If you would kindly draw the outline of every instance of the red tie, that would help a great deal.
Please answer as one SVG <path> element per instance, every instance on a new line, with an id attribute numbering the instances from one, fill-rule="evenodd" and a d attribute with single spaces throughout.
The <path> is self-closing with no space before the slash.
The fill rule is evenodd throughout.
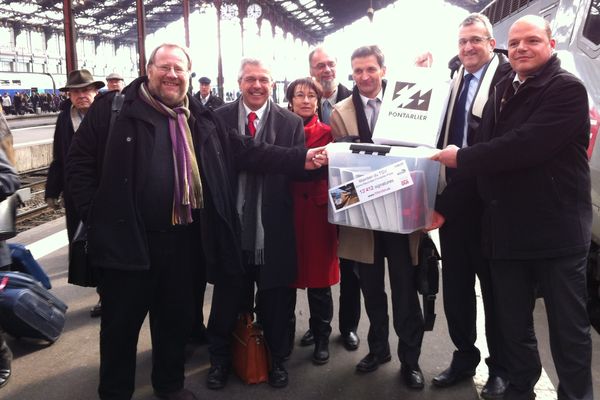
<path id="1" fill-rule="evenodd" d="M 254 137 L 256 132 L 256 128 L 254 122 L 257 118 L 257 114 L 254 112 L 250 112 L 248 115 L 248 129 L 251 136 Z"/>

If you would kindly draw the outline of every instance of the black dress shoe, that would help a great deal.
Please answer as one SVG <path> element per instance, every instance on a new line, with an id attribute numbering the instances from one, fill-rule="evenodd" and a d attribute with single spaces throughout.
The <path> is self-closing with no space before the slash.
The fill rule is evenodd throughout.
<path id="1" fill-rule="evenodd" d="M 455 369 L 452 365 L 441 373 L 433 378 L 432 381 L 433 385 L 437 387 L 448 387 L 453 385 L 463 380 L 471 378 L 475 375 L 475 369 L 460 370 L 456 368 Z"/>
<path id="2" fill-rule="evenodd" d="M 379 366 L 381 364 L 391 361 L 391 355 L 388 350 L 388 352 L 381 356 L 375 355 L 377 354 L 371 353 L 367 354 L 356 366 L 357 372 L 366 373 L 375 371 Z"/>
<path id="3" fill-rule="evenodd" d="M 316 342 L 315 341 L 312 330 L 308 329 L 302 337 L 300 341 L 300 346 L 304 347 L 312 345 Z"/>
<path id="4" fill-rule="evenodd" d="M 329 356 L 328 340 L 317 340 L 315 344 L 315 348 L 313 354 L 312 360 L 314 364 L 321 365 L 326 364 L 329 360 L 330 354 Z"/>
<path id="5" fill-rule="evenodd" d="M 357 350 L 359 348 L 360 340 L 358 336 L 355 331 L 350 331 L 350 332 L 346 334 L 342 334 L 342 339 L 346 350 L 351 351 Z"/>
<path id="6" fill-rule="evenodd" d="M 4 338 L 0 338 L 0 342 L 3 342 L 0 348 L 0 388 L 6 385 L 11 375 L 11 369 L 12 353 L 10 349 L 4 341 Z"/>
<path id="7" fill-rule="evenodd" d="M 224 365 L 213 365 L 209 370 L 207 377 L 207 386 L 209 389 L 216 390 L 224 388 L 226 385 L 229 374 L 229 368 Z"/>
<path id="8" fill-rule="evenodd" d="M 422 373 L 419 367 L 414 368 L 402 366 L 400 372 L 403 380 L 407 387 L 420 390 L 424 388 L 424 378 Z"/>
<path id="9" fill-rule="evenodd" d="M 180 390 L 175 392 L 169 393 L 154 392 L 157 397 L 161 399 L 172 400 L 197 400 L 197 397 L 190 391 L 186 389 L 182 389 Z"/>
<path id="10" fill-rule="evenodd" d="M 481 392 L 481 396 L 483 399 L 490 400 L 499 399 L 503 398 L 506 389 L 508 385 L 508 381 L 498 376 L 490 375 L 488 379 Z"/>
<path id="11" fill-rule="evenodd" d="M 98 303 L 90 309 L 90 317 L 95 318 L 96 318 L 101 316 L 101 301 L 98 301 Z"/>
<path id="12" fill-rule="evenodd" d="M 282 388 L 288 385 L 288 374 L 286 370 L 282 364 L 278 362 L 273 362 L 272 368 L 269 373 L 268 381 L 269 385 L 275 388 Z"/>

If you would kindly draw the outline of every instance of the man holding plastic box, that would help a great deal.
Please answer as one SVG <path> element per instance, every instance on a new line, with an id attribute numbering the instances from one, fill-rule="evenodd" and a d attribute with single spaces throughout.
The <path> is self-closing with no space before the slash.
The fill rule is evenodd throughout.
<path id="1" fill-rule="evenodd" d="M 503 338 L 503 354 L 505 358 L 509 383 L 503 399 L 531 399 L 535 397 L 534 387 L 542 372 L 533 323 L 533 311 L 538 290 L 543 296 L 548 318 L 552 354 L 559 380 L 558 399 L 593 400 L 590 325 L 586 310 L 586 266 L 591 237 L 592 212 L 589 168 L 587 155 L 590 127 L 588 96 L 581 81 L 560 67 L 560 61 L 554 53 L 555 44 L 548 22 L 541 17 L 529 15 L 519 19 L 510 28 L 508 38 L 508 55 L 512 70 L 507 72 L 498 83 L 484 110 L 475 145 L 463 149 L 450 145 L 434 158 L 446 165 L 476 175 L 479 192 L 484 204 L 482 235 L 484 255 L 489 258 L 495 309 Z"/>
<path id="2" fill-rule="evenodd" d="M 480 351 L 475 345 L 477 330 L 477 312 L 475 286 L 476 276 L 480 283 L 485 315 L 485 333 L 490 356 L 486 360 L 490 374 L 481 394 L 484 399 L 501 398 L 506 388 L 506 371 L 501 360 L 501 338 L 494 311 L 489 266 L 482 253 L 481 246 L 481 222 L 483 207 L 477 191 L 475 178 L 456 170 L 441 168 L 441 191 L 436 200 L 434 220 L 444 223 L 440 228 L 440 238 L 443 261 L 442 275 L 444 308 L 450 336 L 456 348 L 450 366 L 432 380 L 433 386 L 448 387 L 475 375 L 475 370 L 480 361 Z M 460 23 L 458 34 L 458 56 L 462 64 L 454 79 L 444 125 L 438 143 L 440 150 L 450 143 L 462 148 L 472 144 L 476 130 L 480 122 L 483 108 L 493 88 L 507 68 L 505 56 L 494 54 L 495 41 L 492 31 L 492 27 L 487 17 L 481 14 L 472 14 Z"/>
<path id="3" fill-rule="evenodd" d="M 344 346 L 347 350 L 352 351 L 358 349 L 360 341 L 357 332 L 361 310 L 360 285 L 358 278 L 356 264 L 353 260 L 340 259 L 340 285 L 339 308 L 339 328 Z M 331 114 L 335 104 L 349 97 L 353 93 L 342 84 L 337 82 L 336 75 L 337 59 L 329 55 L 323 47 L 317 47 L 309 53 L 310 75 L 319 82 L 323 89 L 323 95 L 318 108 L 319 119 L 326 124 L 330 124 Z M 314 344 L 314 337 L 310 328 L 303 336 L 300 342 L 301 346 L 308 346 Z"/>
<path id="4" fill-rule="evenodd" d="M 421 390 L 424 386 L 424 379 L 418 363 L 424 331 L 424 324 L 415 284 L 415 270 L 411 257 L 411 248 L 416 250 L 415 239 L 420 233 L 408 235 L 340 226 L 339 245 L 338 253 L 341 258 L 356 261 L 358 265 L 360 283 L 370 324 L 368 338 L 369 352 L 356 366 L 357 372 L 366 373 L 376 370 L 379 365 L 390 361 L 388 301 L 385 289 L 385 259 L 387 258 L 391 290 L 394 328 L 399 338 L 398 355 L 401 362 L 401 376 L 408 387 Z M 361 143 L 372 143 L 372 131 L 376 124 L 384 88 L 383 78 L 385 74 L 384 56 L 377 45 L 357 48 L 353 53 L 351 59 L 353 78 L 356 84 L 352 96 L 336 104 L 331 119 L 332 134 L 336 138 L 358 134 Z"/>

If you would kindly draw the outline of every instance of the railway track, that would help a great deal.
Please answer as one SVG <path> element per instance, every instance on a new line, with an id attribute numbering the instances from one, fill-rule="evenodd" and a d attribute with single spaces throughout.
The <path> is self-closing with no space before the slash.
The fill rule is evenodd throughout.
<path id="1" fill-rule="evenodd" d="M 29 191 L 30 195 L 17 210 L 17 219 L 16 223 L 18 232 L 21 232 L 51 220 L 64 216 L 64 209 L 55 210 L 51 209 L 46 205 L 44 197 L 44 191 L 48 168 L 29 171 L 20 175 L 21 181 L 21 188 Z"/>

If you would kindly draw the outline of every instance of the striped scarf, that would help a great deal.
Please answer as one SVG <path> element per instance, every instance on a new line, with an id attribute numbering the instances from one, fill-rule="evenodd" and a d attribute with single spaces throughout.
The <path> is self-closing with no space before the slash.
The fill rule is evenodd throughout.
<path id="1" fill-rule="evenodd" d="M 198 209 L 203 207 L 203 195 L 199 169 L 192 140 L 191 131 L 187 121 L 191 113 L 188 108 L 189 100 L 185 97 L 182 105 L 174 108 L 170 108 L 152 96 L 148 90 L 147 84 L 143 83 L 140 87 L 140 98 L 160 113 L 168 117 L 169 125 L 169 132 L 172 145 L 174 168 L 174 187 L 172 221 L 172 225 L 182 225 L 192 223 L 192 209 Z"/>

